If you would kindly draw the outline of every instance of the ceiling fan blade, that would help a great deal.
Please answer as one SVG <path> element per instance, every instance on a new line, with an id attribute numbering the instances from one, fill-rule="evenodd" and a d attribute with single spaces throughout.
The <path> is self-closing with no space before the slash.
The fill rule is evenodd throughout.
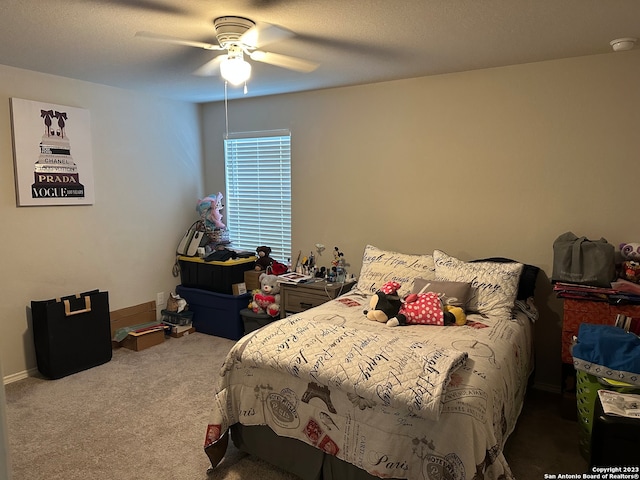
<path id="1" fill-rule="evenodd" d="M 308 73 L 315 70 L 319 65 L 318 63 L 290 56 L 257 50 L 250 53 L 250 58 L 253 60 L 301 72 Z"/>
<path id="2" fill-rule="evenodd" d="M 137 37 L 145 38 L 150 40 L 163 42 L 178 45 L 190 46 L 200 48 L 207 50 L 223 50 L 220 46 L 203 42 L 188 40 L 161 34 L 157 34 L 152 32 L 143 31 L 139 31 L 134 35 Z"/>
<path id="3" fill-rule="evenodd" d="M 259 23 L 247 31 L 240 37 L 240 41 L 249 48 L 257 48 L 265 45 L 292 37 L 295 35 L 293 32 L 282 27 L 266 23 Z"/>
<path id="4" fill-rule="evenodd" d="M 224 54 L 215 57 L 211 60 L 206 63 L 193 72 L 194 75 L 201 76 L 214 76 L 220 74 L 220 65 L 222 61 L 228 57 L 228 55 Z"/>
<path id="5" fill-rule="evenodd" d="M 129 8 L 141 10 L 147 12 L 153 12 L 187 16 L 191 13 L 187 9 L 174 5 L 168 5 L 164 2 L 160 2 L 155 0 L 90 0 L 98 3 L 102 3 L 111 6 L 114 4 Z"/>

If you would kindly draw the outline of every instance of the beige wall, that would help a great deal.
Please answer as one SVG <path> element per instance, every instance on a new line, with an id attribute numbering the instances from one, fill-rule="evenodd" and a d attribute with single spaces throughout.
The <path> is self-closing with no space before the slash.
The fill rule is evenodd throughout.
<path id="1" fill-rule="evenodd" d="M 611 243 L 640 240 L 640 228 L 629 213 L 636 204 L 635 189 L 627 183 L 637 165 L 640 110 L 640 51 L 620 53 L 297 94 L 230 101 L 228 122 L 232 131 L 290 128 L 293 134 L 293 249 L 308 252 L 317 242 L 340 247 L 356 274 L 365 244 L 408 252 L 428 252 L 437 247 L 464 259 L 502 255 L 540 266 L 548 276 L 551 272 L 553 238 L 567 230 L 593 237 L 605 236 Z M 155 299 L 155 293 L 171 291 L 179 281 L 171 276 L 174 246 L 192 219 L 195 200 L 202 194 L 201 171 L 206 175 L 204 193 L 224 192 L 223 150 L 224 110 L 221 103 L 205 105 L 201 123 L 196 105 L 173 102 L 113 88 L 0 66 L 0 100 L 4 105 L 0 121 L 0 202 L 2 266 L 0 358 L 6 378 L 14 378 L 35 367 L 28 311 L 30 301 L 96 288 L 109 291 L 112 310 Z M 96 194 L 94 206 L 54 207 L 15 207 L 9 104 L 11 96 L 90 109 Z M 548 279 L 542 276 L 537 301 L 543 315 L 536 327 L 538 384 L 554 389 L 559 385 L 559 365 L 561 305 L 551 294 Z M 201 127 L 205 161 L 201 166 Z M 330 254 L 319 259 L 327 264 Z"/>
<path id="2" fill-rule="evenodd" d="M 0 202 L 2 269 L 0 296 L 0 356 L 6 381 L 17 378 L 36 366 L 28 310 L 31 300 L 41 300 L 96 288 L 108 291 L 112 310 L 154 300 L 158 291 L 168 293 L 180 282 L 171 274 L 176 244 L 195 216 L 195 204 L 202 191 L 201 147 L 199 111 L 197 105 L 163 100 L 133 92 L 7 67 L 0 65 Z M 85 108 L 90 112 L 95 183 L 95 206 L 16 207 L 9 100 L 12 97 Z"/>
<path id="3" fill-rule="evenodd" d="M 465 260 L 490 256 L 503 256 L 539 266 L 547 273 L 539 279 L 537 303 L 543 315 L 536 326 L 537 360 L 536 382 L 541 388 L 559 389 L 561 303 L 551 294 L 552 240 L 566 231 L 598 238 L 602 235 L 612 243 L 640 240 L 640 227 L 633 213 L 638 200 L 633 182 L 639 159 L 640 91 L 640 50 L 368 85 L 229 102 L 229 131 L 247 131 L 290 128 L 292 132 L 293 222 L 293 250 L 308 253 L 316 242 L 340 247 L 357 274 L 365 244 L 407 252 L 431 252 L 435 247 Z M 223 149 L 224 105 L 215 102 L 204 107 L 203 118 L 206 192 L 224 191 Z M 330 254 L 319 259 L 327 265 Z"/>
<path id="4" fill-rule="evenodd" d="M 4 384 L 0 384 L 0 480 L 10 480 L 11 476 L 10 460 L 9 455 L 7 427 L 5 408 L 6 401 L 5 398 L 5 391 Z M 0 358 L 0 376 L 2 376 L 2 363 Z"/>

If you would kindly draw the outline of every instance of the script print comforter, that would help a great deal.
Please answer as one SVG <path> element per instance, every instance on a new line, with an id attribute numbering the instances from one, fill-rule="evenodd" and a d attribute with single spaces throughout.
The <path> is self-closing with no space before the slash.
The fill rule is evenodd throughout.
<path id="1" fill-rule="evenodd" d="M 298 439 L 380 477 L 434 480 L 493 479 L 513 477 L 501 449 L 514 427 L 522 405 L 528 376 L 532 367 L 532 331 L 530 321 L 523 313 L 515 314 L 512 320 L 494 320 L 470 314 L 468 325 L 461 327 L 417 326 L 391 327 L 367 320 L 362 314 L 369 297 L 356 293 L 351 293 L 313 309 L 273 323 L 244 337 L 231 350 L 221 370 L 207 441 L 214 444 L 235 422 L 245 425 L 267 425 L 279 435 Z"/>

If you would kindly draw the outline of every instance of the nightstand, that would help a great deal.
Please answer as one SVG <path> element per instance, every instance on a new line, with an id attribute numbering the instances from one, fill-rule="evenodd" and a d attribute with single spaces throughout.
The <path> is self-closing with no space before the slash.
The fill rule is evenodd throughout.
<path id="1" fill-rule="evenodd" d="M 298 313 L 322 304 L 339 296 L 349 291 L 355 285 L 356 281 L 341 283 L 329 283 L 324 280 L 322 281 L 294 284 L 282 283 L 280 291 L 281 297 L 281 318 L 285 318 L 287 313 Z"/>

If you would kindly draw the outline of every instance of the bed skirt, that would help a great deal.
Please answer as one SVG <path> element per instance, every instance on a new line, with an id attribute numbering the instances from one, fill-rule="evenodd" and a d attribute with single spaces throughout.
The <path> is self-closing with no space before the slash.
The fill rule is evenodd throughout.
<path id="1" fill-rule="evenodd" d="M 231 428 L 231 438 L 235 446 L 240 450 L 250 454 L 299 477 L 303 480 L 380 480 L 374 476 L 359 468 L 336 457 L 328 454 L 312 446 L 291 438 L 279 437 L 267 426 L 244 426 L 240 424 L 234 424 Z"/>

